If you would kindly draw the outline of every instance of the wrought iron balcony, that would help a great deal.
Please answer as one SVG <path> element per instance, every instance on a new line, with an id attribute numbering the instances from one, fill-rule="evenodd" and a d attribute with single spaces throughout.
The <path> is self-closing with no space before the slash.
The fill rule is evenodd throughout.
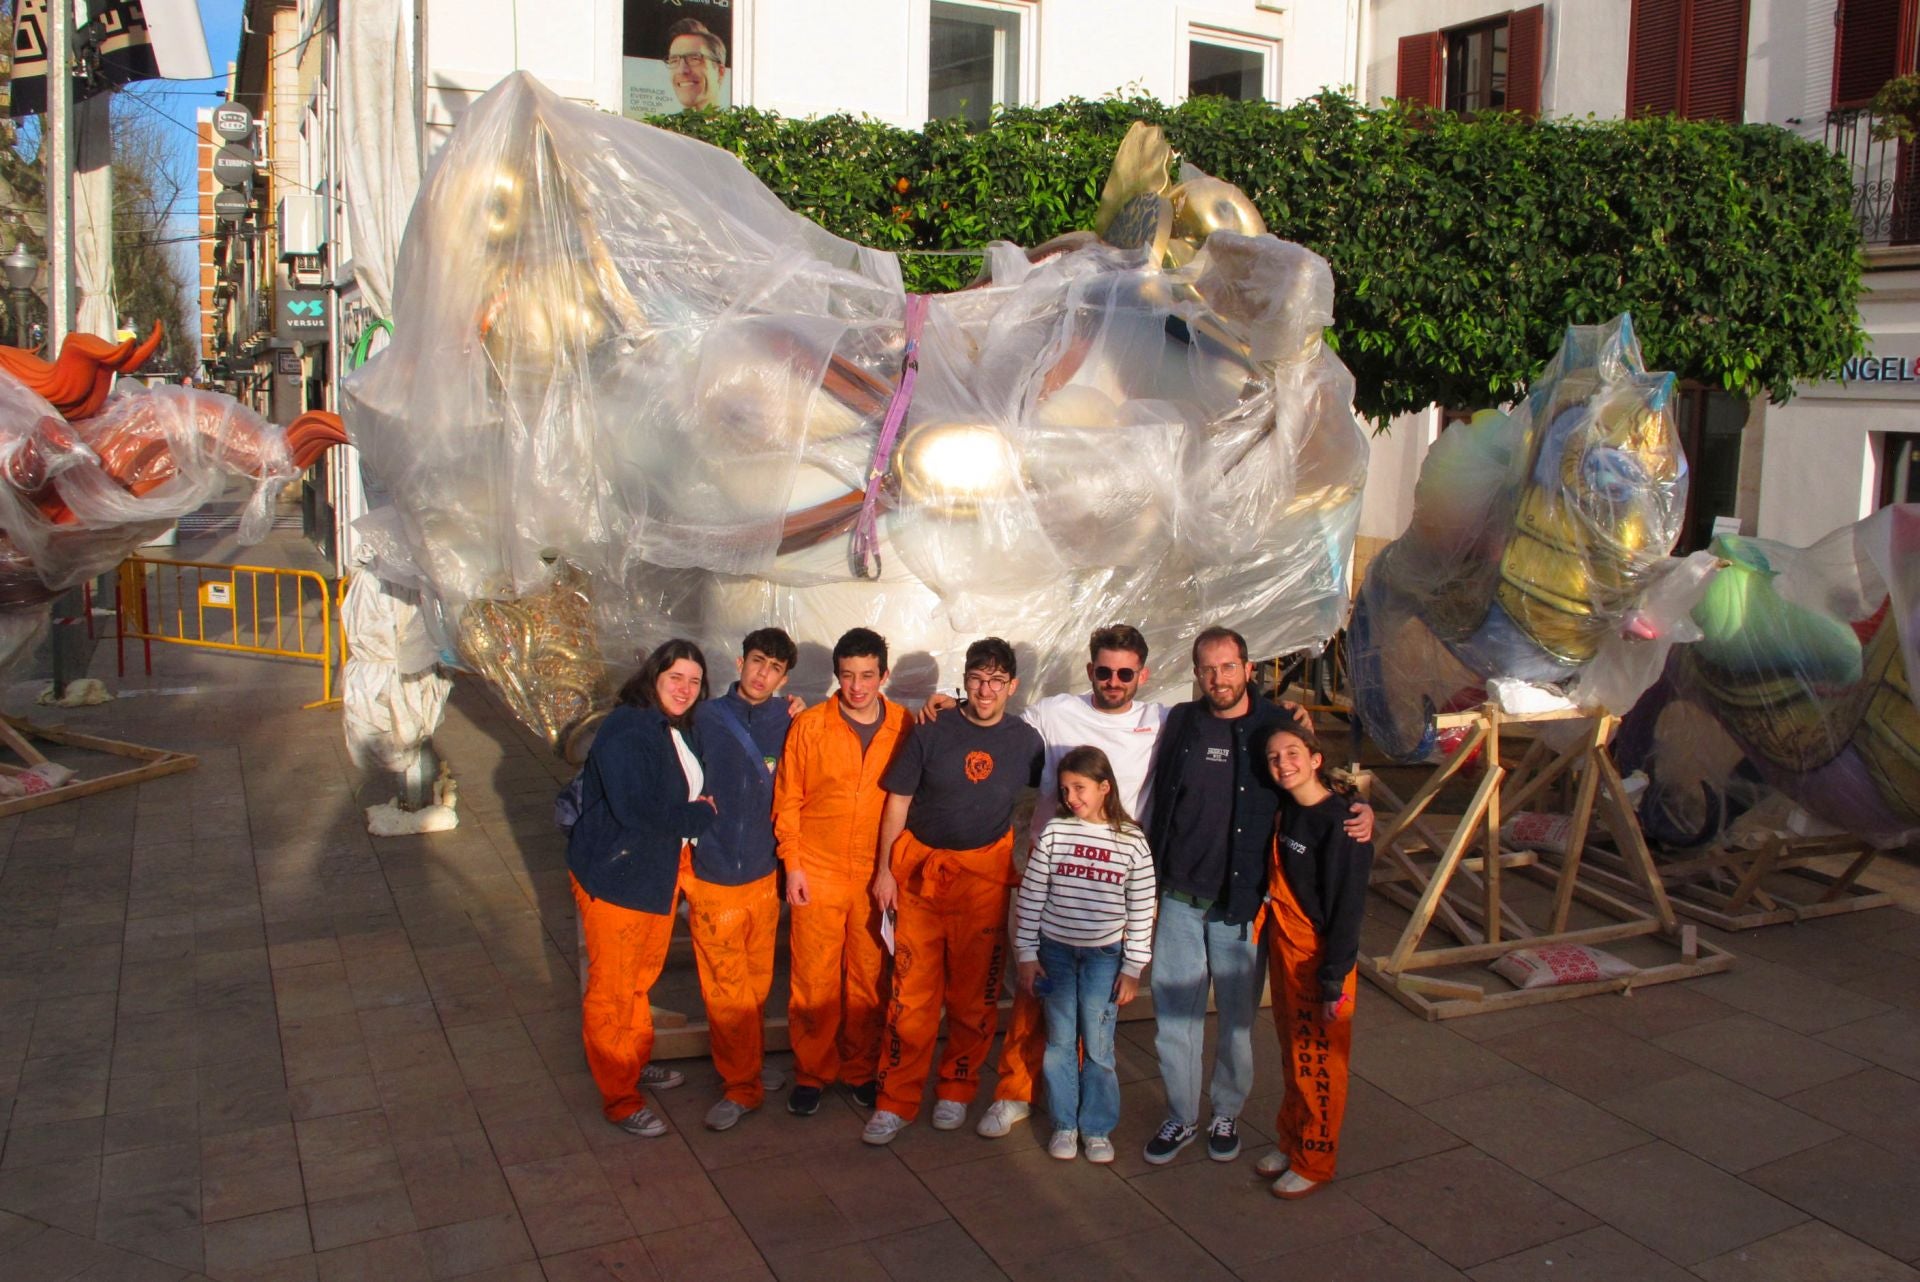
<path id="1" fill-rule="evenodd" d="M 1835 109 L 1827 114 L 1824 136 L 1825 144 L 1847 160 L 1852 176 L 1854 216 L 1866 247 L 1912 244 L 1920 240 L 1920 156 L 1914 155 L 1914 145 L 1873 137 L 1873 128 L 1879 119 L 1868 107 Z"/>

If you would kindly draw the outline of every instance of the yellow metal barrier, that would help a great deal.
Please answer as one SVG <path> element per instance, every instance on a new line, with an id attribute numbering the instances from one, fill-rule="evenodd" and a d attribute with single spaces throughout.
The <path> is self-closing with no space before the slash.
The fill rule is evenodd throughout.
<path id="1" fill-rule="evenodd" d="M 133 557 L 120 564 L 117 579 L 119 672 L 124 677 L 126 640 L 140 640 L 145 647 L 146 671 L 151 676 L 151 643 L 159 642 L 317 663 L 322 670 L 322 699 L 304 706 L 317 708 L 332 701 L 334 668 L 341 651 L 335 639 L 334 589 L 322 575 L 306 570 Z"/>

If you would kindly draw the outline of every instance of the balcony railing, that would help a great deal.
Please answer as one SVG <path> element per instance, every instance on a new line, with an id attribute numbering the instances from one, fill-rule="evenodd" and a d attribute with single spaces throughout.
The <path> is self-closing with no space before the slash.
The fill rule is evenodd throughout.
<path id="1" fill-rule="evenodd" d="M 1824 137 L 1826 145 L 1847 160 L 1851 172 L 1854 216 L 1867 247 L 1911 244 L 1920 240 L 1920 157 L 1915 157 L 1913 145 L 1875 138 L 1872 131 L 1879 118 L 1868 107 L 1831 110 L 1827 116 Z"/>

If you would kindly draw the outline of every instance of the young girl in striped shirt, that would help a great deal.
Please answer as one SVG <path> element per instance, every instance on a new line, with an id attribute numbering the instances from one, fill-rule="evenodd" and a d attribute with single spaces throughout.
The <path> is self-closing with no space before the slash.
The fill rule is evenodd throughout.
<path id="1" fill-rule="evenodd" d="M 1136 997 L 1140 974 L 1150 959 L 1156 891 L 1152 858 L 1144 834 L 1124 810 L 1107 756 L 1098 748 L 1082 746 L 1064 755 L 1057 770 L 1063 813 L 1049 822 L 1032 848 L 1018 894 L 1016 949 L 1021 987 L 1045 1003 L 1047 1039 L 1043 1070 L 1054 1127 L 1048 1153 L 1061 1160 L 1073 1160 L 1083 1139 L 1089 1162 L 1105 1163 L 1115 1160 L 1110 1134 L 1119 1117 L 1119 1091 L 1114 1054 L 1117 1009 Z"/>

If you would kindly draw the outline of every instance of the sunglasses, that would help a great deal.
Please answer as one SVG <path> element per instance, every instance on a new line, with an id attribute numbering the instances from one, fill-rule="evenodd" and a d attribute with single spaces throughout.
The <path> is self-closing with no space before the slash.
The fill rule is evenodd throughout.
<path id="1" fill-rule="evenodd" d="M 1123 683 L 1131 683 L 1137 675 L 1137 669 L 1130 667 L 1113 668 L 1103 665 L 1098 665 L 1093 668 L 1094 678 L 1098 681 L 1106 681 L 1116 679 Z"/>

